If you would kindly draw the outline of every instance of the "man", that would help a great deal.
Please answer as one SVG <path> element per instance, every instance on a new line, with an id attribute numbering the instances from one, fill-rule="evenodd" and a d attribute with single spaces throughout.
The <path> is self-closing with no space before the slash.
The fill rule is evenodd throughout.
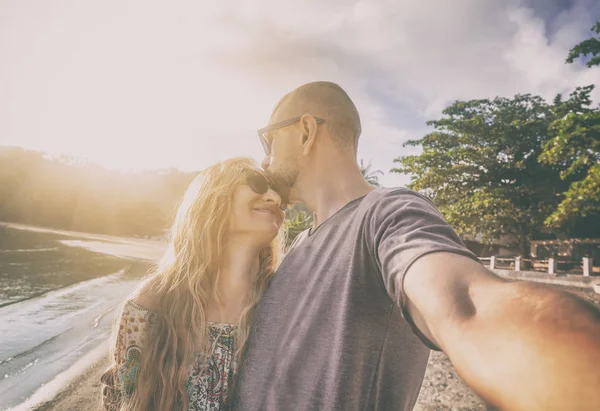
<path id="1" fill-rule="evenodd" d="M 375 189 L 364 180 L 356 161 L 357 144 L 361 129 L 358 112 L 347 94 L 336 83 L 318 82 L 302 86 L 283 97 L 273 112 L 269 126 L 259 132 L 267 156 L 262 166 L 292 202 L 303 201 L 315 214 L 315 226 L 298 237 L 258 305 L 232 406 L 239 410 L 411 410 L 416 402 L 428 358 L 428 347 L 444 350 L 461 376 L 485 400 L 504 410 L 600 410 L 600 314 L 597 308 L 567 294 L 537 284 L 505 281 L 482 266 L 427 199 L 407 189 Z"/>

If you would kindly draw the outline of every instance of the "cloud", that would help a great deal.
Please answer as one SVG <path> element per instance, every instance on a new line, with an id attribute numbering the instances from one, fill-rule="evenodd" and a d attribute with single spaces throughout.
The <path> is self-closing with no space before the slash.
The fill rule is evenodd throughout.
<path id="1" fill-rule="evenodd" d="M 298 85 L 313 80 L 332 80 L 343 86 L 358 105 L 363 121 L 363 135 L 358 154 L 386 173 L 393 167 L 392 158 L 408 153 L 401 143 L 429 132 L 424 121 L 438 117 L 445 106 L 455 100 L 533 93 L 550 99 L 557 93 L 568 93 L 577 86 L 600 83 L 600 69 L 589 69 L 580 64 L 564 65 L 569 48 L 592 33 L 588 30 L 600 16 L 600 4 L 592 0 L 459 0 L 448 2 L 421 0 L 302 1 L 249 0 L 233 2 L 178 2 L 106 1 L 92 5 L 76 2 L 41 6 L 28 2 L 13 2 L 0 13 L 0 51 L 8 63 L 0 66 L 0 88 L 6 92 L 0 97 L 0 142 L 69 151 L 121 168 L 135 159 L 141 167 L 173 165 L 197 169 L 221 158 L 247 153 L 258 158 L 262 155 L 253 130 L 264 125 L 278 98 Z M 406 184 L 407 177 L 387 174 L 382 181 L 388 185 Z M 600 101 L 600 90 L 596 90 L 595 99 Z"/>
<path id="2" fill-rule="evenodd" d="M 326 3 L 306 1 L 291 8 L 289 4 L 264 2 L 255 9 L 249 6 L 227 11 L 224 22 L 229 30 L 245 33 L 244 46 L 213 56 L 219 64 L 240 65 L 250 69 L 265 86 L 279 87 L 284 92 L 305 81 L 316 79 L 332 79 L 349 88 L 361 111 L 365 124 L 360 154 L 373 159 L 375 165 L 388 171 L 391 157 L 403 154 L 400 142 L 410 137 L 418 137 L 426 132 L 425 121 L 439 116 L 444 107 L 455 100 L 532 93 L 551 99 L 556 93 L 568 93 L 577 86 L 600 82 L 600 69 L 589 70 L 581 65 L 565 65 L 564 60 L 570 48 L 577 42 L 590 35 L 589 28 L 600 15 L 600 7 L 591 1 L 495 1 L 462 0 L 453 2 L 367 1 Z M 600 90 L 596 90 L 595 98 L 600 99 Z"/>

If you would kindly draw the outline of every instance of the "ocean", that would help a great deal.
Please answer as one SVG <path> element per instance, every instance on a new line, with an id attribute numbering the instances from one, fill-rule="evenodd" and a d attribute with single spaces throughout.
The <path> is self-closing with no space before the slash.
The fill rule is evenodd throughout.
<path id="1" fill-rule="evenodd" d="M 108 236 L 96 241 L 53 232 L 39 232 L 0 225 L 0 411 L 17 407 L 60 374 L 65 372 L 84 356 L 102 345 L 106 345 L 121 304 L 151 267 L 151 262 L 120 257 L 90 250 L 105 245 L 109 248 L 130 247 L 146 248 L 146 244 L 137 245 L 123 244 L 117 238 L 113 244 Z M 86 248 L 87 243 L 95 245 Z"/>

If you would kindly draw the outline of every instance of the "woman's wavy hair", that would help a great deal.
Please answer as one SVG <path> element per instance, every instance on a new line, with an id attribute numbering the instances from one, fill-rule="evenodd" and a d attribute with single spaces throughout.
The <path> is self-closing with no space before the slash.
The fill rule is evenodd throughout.
<path id="1" fill-rule="evenodd" d="M 143 353 L 137 376 L 136 390 L 127 398 L 122 409 L 141 411 L 154 410 L 187 410 L 188 400 L 186 385 L 190 369 L 199 356 L 209 360 L 213 349 L 209 344 L 206 311 L 208 301 L 220 302 L 218 287 L 219 263 L 227 236 L 228 224 L 235 188 L 242 184 L 249 173 L 257 169 L 256 162 L 247 158 L 234 158 L 214 165 L 201 172 L 190 185 L 184 196 L 175 218 L 167 251 L 155 270 L 148 276 L 149 287 L 159 306 L 157 318 L 145 340 Z M 277 265 L 281 247 L 278 235 L 274 240 L 259 252 L 259 270 L 249 291 L 248 303 L 239 320 L 235 355 L 238 362 L 248 335 L 252 311 Z"/>

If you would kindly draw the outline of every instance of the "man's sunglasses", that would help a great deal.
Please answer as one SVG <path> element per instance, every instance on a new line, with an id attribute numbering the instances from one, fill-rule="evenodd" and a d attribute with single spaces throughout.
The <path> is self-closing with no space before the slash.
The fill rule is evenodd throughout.
<path id="1" fill-rule="evenodd" d="M 279 191 L 275 187 L 267 178 L 267 177 L 260 172 L 256 171 L 251 171 L 248 175 L 246 179 L 246 184 L 257 194 L 262 195 L 266 193 L 270 188 L 277 192 Z M 282 201 L 280 208 L 284 210 L 288 206 Z"/>
<path id="2" fill-rule="evenodd" d="M 272 124 L 257 131 L 258 135 L 264 150 L 267 156 L 271 156 L 271 148 L 273 137 L 269 134 L 273 131 L 283 128 L 287 127 L 301 120 L 302 116 L 299 116 L 285 120 Z M 326 122 L 325 120 L 314 116 L 317 124 L 322 124 Z"/>

